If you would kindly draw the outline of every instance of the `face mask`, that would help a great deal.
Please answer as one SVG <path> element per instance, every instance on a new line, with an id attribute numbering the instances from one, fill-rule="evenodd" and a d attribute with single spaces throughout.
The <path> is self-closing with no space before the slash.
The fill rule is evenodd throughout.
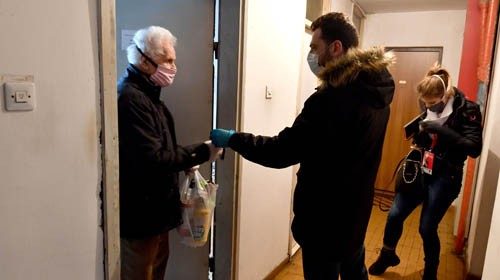
<path id="1" fill-rule="evenodd" d="M 438 113 L 438 114 L 442 112 L 444 109 L 446 105 L 443 101 L 440 101 L 440 102 L 429 107 L 428 108 L 431 112 Z"/>
<path id="2" fill-rule="evenodd" d="M 176 69 L 170 69 L 163 65 L 158 65 L 155 73 L 150 76 L 151 81 L 156 85 L 162 87 L 166 87 L 172 84 L 174 80 L 176 72 Z"/>
<path id="3" fill-rule="evenodd" d="M 307 59 L 309 66 L 312 72 L 317 76 L 322 72 L 324 68 L 318 64 L 318 55 L 311 52 L 309 52 Z"/>
<path id="4" fill-rule="evenodd" d="M 157 86 L 164 87 L 166 87 L 172 84 L 175 77 L 176 71 L 176 69 L 170 69 L 163 65 L 159 65 L 155 62 L 148 56 L 136 45 L 136 48 L 141 55 L 147 59 L 152 65 L 156 67 L 156 71 L 150 76 L 150 80 Z"/>

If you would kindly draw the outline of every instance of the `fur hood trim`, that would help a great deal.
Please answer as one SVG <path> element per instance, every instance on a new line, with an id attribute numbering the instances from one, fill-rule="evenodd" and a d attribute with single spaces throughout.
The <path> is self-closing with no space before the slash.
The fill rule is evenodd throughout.
<path id="1" fill-rule="evenodd" d="M 330 85 L 334 87 L 337 87 L 345 85 L 356 79 L 361 72 L 373 73 L 377 73 L 382 71 L 395 62 L 395 55 L 391 52 L 385 52 L 383 47 L 374 47 L 365 50 L 358 48 L 350 49 L 347 53 L 338 59 L 330 62 L 326 65 L 324 70 L 320 73 L 319 77 L 322 82 L 320 88 L 324 88 Z"/>

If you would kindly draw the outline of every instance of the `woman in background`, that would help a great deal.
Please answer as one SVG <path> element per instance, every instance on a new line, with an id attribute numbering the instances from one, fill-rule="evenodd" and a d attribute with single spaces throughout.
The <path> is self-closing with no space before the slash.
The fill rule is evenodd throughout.
<path id="1" fill-rule="evenodd" d="M 450 205 L 456 198 L 460 192 L 462 181 L 463 166 L 467 156 L 478 157 L 482 148 L 482 136 L 481 113 L 478 105 L 466 99 L 463 93 L 457 88 L 452 86 L 451 79 L 448 71 L 436 64 L 428 72 L 417 88 L 422 109 L 426 111 L 424 119 L 420 124 L 420 131 L 414 138 L 414 144 L 423 150 L 424 165 L 422 169 L 424 185 L 421 194 L 417 195 L 413 193 L 397 192 L 387 219 L 383 241 L 383 247 L 377 260 L 369 267 L 369 273 L 373 275 L 382 275 L 388 267 L 398 265 L 400 260 L 395 251 L 403 230 L 403 224 L 406 219 L 418 205 L 422 204 L 419 232 L 422 237 L 425 257 L 425 267 L 423 273 L 423 280 L 437 279 L 440 250 L 440 240 L 437 232 L 439 224 Z"/>

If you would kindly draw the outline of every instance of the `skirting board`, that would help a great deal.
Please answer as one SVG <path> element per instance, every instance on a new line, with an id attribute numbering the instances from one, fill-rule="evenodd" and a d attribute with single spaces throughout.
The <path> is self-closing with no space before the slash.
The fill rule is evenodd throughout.
<path id="1" fill-rule="evenodd" d="M 296 243 L 291 249 L 290 259 L 295 255 L 300 248 L 300 245 Z"/>
<path id="2" fill-rule="evenodd" d="M 286 258 L 272 271 L 263 279 L 265 280 L 269 280 L 273 279 L 283 270 L 285 266 L 289 264 L 292 258 L 297 252 L 300 248 L 301 247 L 297 244 L 295 244 L 291 249 L 291 255 L 287 258 Z"/>

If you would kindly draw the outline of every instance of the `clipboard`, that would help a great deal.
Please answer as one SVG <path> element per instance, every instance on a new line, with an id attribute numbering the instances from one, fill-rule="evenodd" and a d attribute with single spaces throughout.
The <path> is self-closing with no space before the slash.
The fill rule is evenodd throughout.
<path id="1" fill-rule="evenodd" d="M 425 114 L 425 112 L 423 112 L 404 125 L 405 137 L 407 141 L 420 131 L 419 125 L 420 121 L 422 121 Z"/>

